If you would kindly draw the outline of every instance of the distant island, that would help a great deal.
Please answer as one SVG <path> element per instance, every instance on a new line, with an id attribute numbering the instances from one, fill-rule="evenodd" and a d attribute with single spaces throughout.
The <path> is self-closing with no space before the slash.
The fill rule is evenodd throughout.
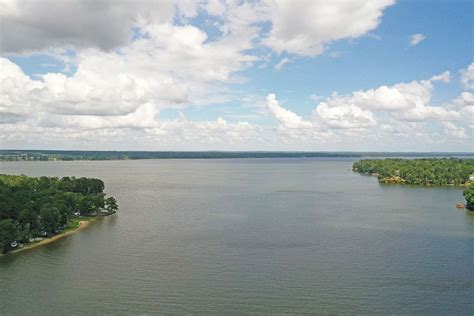
<path id="1" fill-rule="evenodd" d="M 406 184 L 430 186 L 464 186 L 468 188 L 463 192 L 466 199 L 466 208 L 474 211 L 474 159 L 444 158 L 409 159 L 390 158 L 386 159 L 366 159 L 355 162 L 352 167 L 353 171 L 370 175 L 377 176 L 379 183 L 389 183 Z"/>
<path id="2" fill-rule="evenodd" d="M 79 228 L 81 224 L 85 223 L 98 216 L 114 214 L 118 208 L 115 198 L 106 196 L 104 192 L 104 182 L 99 179 L 66 177 L 62 178 L 50 177 L 28 177 L 24 175 L 0 175 L 0 253 L 6 253 L 13 250 L 30 247 L 36 243 L 54 240 L 61 235 L 67 234 Z"/>
<path id="3" fill-rule="evenodd" d="M 420 152 L 348 152 L 344 151 L 324 152 L 312 152 L 262 151 L 74 151 L 52 150 L 0 150 L 0 161 L 59 161 L 82 160 L 124 160 L 147 159 L 214 159 L 237 158 L 321 158 L 329 157 L 338 158 L 347 158 L 354 157 L 358 158 L 369 157 L 464 157 L 469 156 L 474 157 L 474 153 L 461 153 L 430 152 L 426 153 Z"/>

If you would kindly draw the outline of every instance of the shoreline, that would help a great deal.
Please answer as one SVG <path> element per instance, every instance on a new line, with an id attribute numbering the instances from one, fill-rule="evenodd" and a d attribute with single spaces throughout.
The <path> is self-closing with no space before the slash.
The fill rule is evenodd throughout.
<path id="1" fill-rule="evenodd" d="M 390 179 L 391 177 L 380 179 L 379 179 L 377 174 L 362 172 L 355 170 L 352 169 L 352 171 L 361 175 L 378 178 L 377 179 L 379 184 L 390 185 L 398 185 L 409 186 L 422 187 L 443 188 L 450 188 L 463 189 L 469 187 L 472 182 L 473 181 L 469 181 L 463 184 L 447 184 L 443 185 L 429 184 L 415 184 L 403 182 L 397 182 L 383 181 L 386 179 Z M 403 180 L 405 179 L 399 178 Z"/>
<path id="2" fill-rule="evenodd" d="M 0 254 L 0 257 L 3 256 L 7 255 L 21 252 L 27 250 L 33 249 L 40 246 L 54 242 L 65 237 L 73 234 L 83 229 L 88 227 L 91 223 L 95 221 L 96 220 L 88 219 L 81 219 L 83 220 L 79 220 L 79 226 L 71 230 L 66 231 L 49 238 L 44 239 L 40 241 L 31 243 L 27 245 L 26 245 L 22 248 L 11 251 L 5 254 Z"/>

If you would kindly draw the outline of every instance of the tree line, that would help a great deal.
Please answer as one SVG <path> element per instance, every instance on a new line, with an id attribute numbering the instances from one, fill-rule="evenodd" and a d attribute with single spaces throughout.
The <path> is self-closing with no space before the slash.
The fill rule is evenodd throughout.
<path id="1" fill-rule="evenodd" d="M 118 160 L 141 159 L 215 159 L 238 158 L 301 158 L 324 157 L 425 157 L 446 157 L 447 153 L 437 152 L 439 153 L 401 152 L 300 152 L 253 151 L 166 151 L 102 151 L 38 150 L 4 150 L 0 149 L 0 161 L 23 161 L 88 160 Z M 474 153 L 449 153 L 452 155 L 473 157 Z"/>
<path id="2" fill-rule="evenodd" d="M 28 177 L 24 175 L 0 175 L 0 252 L 6 252 L 10 250 L 12 244 L 17 242 L 26 243 L 37 237 L 51 236 L 68 227 L 74 217 L 95 215 L 115 213 L 118 208 L 115 198 L 106 196 L 104 192 L 104 182 L 99 179 L 66 177 L 62 178 L 52 177 Z"/>
<path id="3" fill-rule="evenodd" d="M 469 187 L 465 190 L 464 190 L 463 194 L 466 200 L 466 208 L 472 211 L 474 211 L 474 183 L 471 183 Z"/>
<path id="4" fill-rule="evenodd" d="M 399 183 L 419 185 L 434 185 L 443 186 L 447 185 L 468 186 L 465 190 L 463 194 L 466 200 L 466 208 L 474 211 L 474 183 L 470 179 L 474 174 L 474 159 L 443 158 L 417 159 L 398 159 L 390 158 L 388 159 L 366 159 L 355 162 L 352 167 L 353 171 L 373 175 L 378 177 L 379 182 L 384 183 Z"/>
<path id="5" fill-rule="evenodd" d="M 352 167 L 354 171 L 377 176 L 381 183 L 387 183 L 398 182 L 407 184 L 422 185 L 436 185 L 440 186 L 451 185 L 464 185 L 468 183 L 470 175 L 474 173 L 474 159 L 443 158 L 409 159 L 399 159 L 390 158 L 386 159 L 366 159 L 355 162 Z"/>

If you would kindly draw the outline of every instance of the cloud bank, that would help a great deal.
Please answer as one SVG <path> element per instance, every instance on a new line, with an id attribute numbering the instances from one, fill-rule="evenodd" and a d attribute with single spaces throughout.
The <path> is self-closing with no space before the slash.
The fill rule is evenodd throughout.
<path id="1" fill-rule="evenodd" d="M 133 2 L 64 0 L 65 1 L 0 1 L 0 90 L 0 145 L 4 148 L 37 148 L 39 144 L 46 148 L 123 149 L 286 149 L 290 150 L 381 149 L 398 142 L 400 150 L 416 141 L 432 146 L 438 141 L 440 148 L 447 143 L 462 140 L 466 143 L 472 140 L 473 96 L 468 90 L 474 89 L 474 63 L 460 72 L 461 94 L 446 104 L 430 104 L 435 85 L 450 81 L 450 74 L 446 72 L 424 80 L 385 85 L 346 94 L 333 93 L 315 104 L 310 114 L 300 115 L 295 110 L 284 107 L 275 94 L 246 95 L 236 88 L 245 81 L 244 71 L 264 65 L 272 55 L 280 61 L 273 66 L 278 70 L 297 59 L 320 56 L 335 42 L 369 36 L 381 23 L 385 10 L 395 3 L 391 0 L 363 1 L 306 1 L 272 0 L 250 1 L 143 1 Z M 232 120 L 222 116 L 191 120 L 180 114 L 177 118 L 164 118 L 162 113 L 170 110 L 201 109 L 227 103 L 239 104 L 253 113 L 242 113 L 241 117 L 256 117 L 267 123 L 257 124 L 245 119 Z M 50 56 L 66 67 L 63 71 L 52 71 L 36 75 L 28 74 L 12 61 L 12 56 Z M 411 36 L 413 46 L 425 39 L 421 33 Z M 433 123 L 440 128 L 431 132 Z"/>

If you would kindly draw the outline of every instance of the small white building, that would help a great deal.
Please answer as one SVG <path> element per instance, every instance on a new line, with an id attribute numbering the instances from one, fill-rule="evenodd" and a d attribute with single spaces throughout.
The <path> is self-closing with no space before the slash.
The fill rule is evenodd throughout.
<path id="1" fill-rule="evenodd" d="M 474 181 L 474 174 L 471 174 L 469 177 L 469 181 Z"/>

